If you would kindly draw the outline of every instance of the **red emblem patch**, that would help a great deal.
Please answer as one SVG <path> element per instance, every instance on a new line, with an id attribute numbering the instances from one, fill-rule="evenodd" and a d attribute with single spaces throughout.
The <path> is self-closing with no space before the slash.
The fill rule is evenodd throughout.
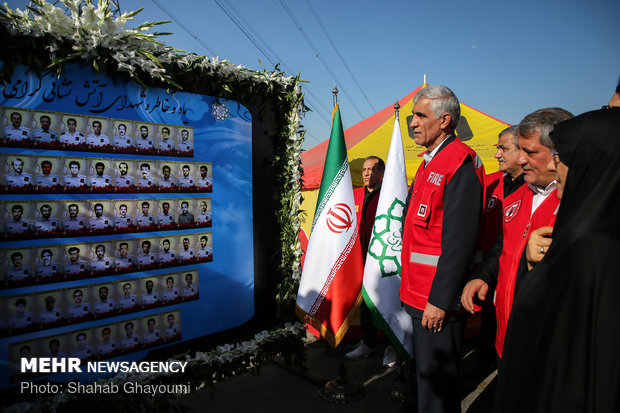
<path id="1" fill-rule="evenodd" d="M 504 222 L 509 223 L 517 214 L 520 208 L 521 204 L 521 199 L 519 199 L 504 208 Z"/>

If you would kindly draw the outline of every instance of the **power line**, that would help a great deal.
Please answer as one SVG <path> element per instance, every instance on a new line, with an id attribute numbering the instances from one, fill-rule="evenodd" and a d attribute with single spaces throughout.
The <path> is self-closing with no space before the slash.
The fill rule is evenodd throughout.
<path id="1" fill-rule="evenodd" d="M 312 13 L 321 27 L 325 35 L 343 64 L 346 69 L 361 93 L 364 97 L 374 113 L 378 112 L 377 111 L 365 93 L 343 57 L 339 51 L 335 43 L 332 39 L 323 23 L 314 9 L 310 1 L 306 0 L 306 2 Z"/>
<path id="2" fill-rule="evenodd" d="M 213 56 L 217 56 L 217 53 L 212 49 L 204 42 L 192 31 L 167 9 L 161 4 L 156 0 L 152 0 L 154 4 L 155 4 L 184 30 L 200 44 Z"/>
<path id="3" fill-rule="evenodd" d="M 340 88 L 345 95 L 349 100 L 351 104 L 356 110 L 360 117 L 365 118 L 366 116 L 362 114 L 362 113 L 353 100 L 346 91 L 343 86 L 343 83 L 339 81 L 337 77 L 333 71 L 319 52 L 317 48 L 314 44 L 310 38 L 303 29 L 301 25 L 295 17 L 292 12 L 284 2 L 283 0 L 279 0 L 279 2 L 285 10 L 304 38 L 309 45 L 313 50 L 326 69 L 330 74 L 338 85 L 340 85 Z"/>
<path id="4" fill-rule="evenodd" d="M 245 21 L 239 12 L 226 0 L 213 0 L 233 22 L 237 27 L 251 42 L 268 61 L 275 67 L 277 62 L 281 62 L 287 71 L 292 72 L 289 67 L 285 64 L 269 46 L 267 42 L 261 38 L 259 34 Z M 305 97 L 307 106 L 323 120 L 329 126 L 331 123 L 326 115 L 319 109 L 314 101 L 316 98 L 308 89 L 304 92 L 309 95 Z M 317 99 L 319 107 L 321 105 L 326 113 L 330 111 Z M 314 99 L 309 98 L 314 96 Z"/>

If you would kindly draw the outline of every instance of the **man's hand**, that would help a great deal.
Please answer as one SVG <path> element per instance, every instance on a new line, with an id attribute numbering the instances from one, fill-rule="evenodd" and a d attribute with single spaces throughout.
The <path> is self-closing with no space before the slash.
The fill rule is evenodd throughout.
<path id="1" fill-rule="evenodd" d="M 528 270 L 530 270 L 543 259 L 551 244 L 552 240 L 551 235 L 554 227 L 549 226 L 545 226 L 532 231 L 526 247 L 526 255 Z"/>
<path id="2" fill-rule="evenodd" d="M 486 299 L 486 295 L 489 289 L 489 285 L 484 281 L 480 279 L 474 279 L 467 283 L 465 287 L 461 296 L 461 302 L 463 306 L 466 310 L 472 314 L 476 313 L 475 312 L 475 308 L 473 300 L 476 293 L 478 297 L 482 302 Z"/>
<path id="3" fill-rule="evenodd" d="M 422 322 L 422 327 L 432 332 L 440 332 L 442 330 L 446 312 L 440 308 L 436 307 L 433 305 L 427 302 L 423 315 Z"/>

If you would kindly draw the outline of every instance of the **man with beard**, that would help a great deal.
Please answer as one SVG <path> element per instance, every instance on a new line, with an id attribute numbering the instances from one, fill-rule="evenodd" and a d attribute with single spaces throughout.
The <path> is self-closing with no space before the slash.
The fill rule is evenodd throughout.
<path id="1" fill-rule="evenodd" d="M 179 253 L 178 255 L 179 259 L 180 262 L 191 261 L 195 258 L 195 253 L 193 249 L 189 248 L 190 244 L 189 238 L 183 238 L 182 242 L 183 248 Z"/>
<path id="2" fill-rule="evenodd" d="M 62 224 L 65 235 L 68 235 L 81 232 L 81 231 L 85 230 L 86 219 L 78 217 L 79 211 L 79 206 L 74 203 L 68 206 L 68 210 L 69 218 L 63 220 Z"/>
<path id="3" fill-rule="evenodd" d="M 149 131 L 148 127 L 144 125 L 140 127 L 140 137 L 136 139 L 135 145 L 138 151 L 150 151 L 154 149 L 154 143 L 153 139 L 149 137 Z"/>
<path id="4" fill-rule="evenodd" d="M 146 291 L 141 297 L 141 303 L 144 308 L 149 308 L 155 306 L 159 301 L 159 294 L 155 291 L 153 291 L 154 285 L 153 280 L 146 280 L 145 287 Z"/>
<path id="5" fill-rule="evenodd" d="M 90 177 L 90 182 L 91 190 L 100 190 L 110 188 L 112 184 L 112 178 L 109 176 L 104 174 L 105 168 L 105 164 L 102 162 L 97 162 L 95 165 L 96 174 Z"/>
<path id="6" fill-rule="evenodd" d="M 141 244 L 142 253 L 138 255 L 136 259 L 138 266 L 149 266 L 155 264 L 156 260 L 155 254 L 150 252 L 151 244 L 150 240 L 144 240 Z"/>
<path id="7" fill-rule="evenodd" d="M 200 178 L 197 183 L 198 187 L 199 188 L 207 192 L 211 192 L 212 190 L 212 180 L 208 175 L 208 166 L 206 165 L 201 165 L 200 168 Z"/>
<path id="8" fill-rule="evenodd" d="M 63 316 L 61 310 L 55 306 L 56 300 L 53 295 L 48 295 L 50 296 L 45 297 L 45 309 L 39 313 L 39 320 L 41 328 L 48 328 L 51 326 L 58 325 L 62 320 Z"/>
<path id="9" fill-rule="evenodd" d="M 126 230 L 130 228 L 132 224 L 133 218 L 127 215 L 128 208 L 126 204 L 121 204 L 119 207 L 119 215 L 114 217 L 114 225 L 117 230 Z"/>
<path id="10" fill-rule="evenodd" d="M 132 176 L 128 175 L 129 166 L 126 162 L 122 162 L 118 164 L 118 169 L 119 175 L 116 179 L 116 189 L 127 189 L 133 187 L 136 179 Z"/>
<path id="11" fill-rule="evenodd" d="M 90 229 L 93 233 L 100 232 L 104 232 L 114 228 L 114 223 L 112 219 L 103 215 L 103 204 L 99 203 L 95 203 L 94 209 L 95 217 L 91 218 L 89 222 Z"/>
<path id="12" fill-rule="evenodd" d="M 64 265 L 63 270 L 66 277 L 76 276 L 83 274 L 86 270 L 86 263 L 79 259 L 80 249 L 76 247 L 69 247 L 68 252 L 70 262 Z"/>
<path id="13" fill-rule="evenodd" d="M 170 239 L 164 239 L 162 242 L 163 250 L 158 253 L 158 259 L 159 263 L 163 265 L 167 265 L 174 262 L 176 254 L 174 250 L 170 250 L 171 244 Z"/>
<path id="14" fill-rule="evenodd" d="M 4 227 L 5 234 L 15 236 L 27 233 L 30 230 L 31 226 L 30 222 L 22 217 L 24 209 L 21 205 L 18 204 L 11 207 L 11 212 L 13 217 L 12 220 L 5 222 Z"/>
<path id="15" fill-rule="evenodd" d="M 30 174 L 23 172 L 24 166 L 24 161 L 20 158 L 14 158 L 11 163 L 13 171 L 6 175 L 6 185 L 8 190 L 15 189 L 24 189 L 33 184 L 32 176 Z"/>
<path id="16" fill-rule="evenodd" d="M 57 233 L 60 229 L 59 221 L 55 218 L 51 218 L 52 209 L 50 205 L 44 203 L 40 208 L 41 217 L 34 222 L 35 235 L 40 236 L 45 234 L 49 235 Z"/>
<path id="17" fill-rule="evenodd" d="M 105 257 L 105 246 L 101 244 L 98 244 L 95 249 L 96 258 L 90 262 L 90 270 L 94 273 L 100 273 L 108 271 L 112 268 L 112 260 Z"/>
<path id="18" fill-rule="evenodd" d="M 212 249 L 208 244 L 208 236 L 204 235 L 200 237 L 200 244 L 201 248 L 197 251 L 197 257 L 198 257 L 200 261 L 207 261 L 212 259 Z"/>
<path id="19" fill-rule="evenodd" d="M 40 163 L 41 166 L 42 174 L 36 175 L 34 179 L 34 183 L 39 191 L 43 190 L 47 190 L 59 187 L 61 185 L 61 181 L 59 176 L 51 173 L 52 169 L 52 164 L 49 160 L 45 160 Z"/>
<path id="20" fill-rule="evenodd" d="M 109 290 L 107 286 L 101 286 L 98 291 L 99 299 L 94 305 L 95 309 L 95 314 L 97 318 L 100 318 L 109 315 L 115 311 L 115 300 L 108 297 L 109 293 Z"/>
<path id="21" fill-rule="evenodd" d="M 191 189 L 195 187 L 195 179 L 189 175 L 190 173 L 190 166 L 188 165 L 183 165 L 182 168 L 182 176 L 179 178 L 178 183 L 180 188 L 186 190 Z"/>

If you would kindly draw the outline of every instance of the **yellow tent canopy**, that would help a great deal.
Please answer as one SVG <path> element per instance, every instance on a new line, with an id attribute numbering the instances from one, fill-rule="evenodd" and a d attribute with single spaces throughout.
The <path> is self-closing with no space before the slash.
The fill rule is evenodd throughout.
<path id="1" fill-rule="evenodd" d="M 364 160 L 369 156 L 374 155 L 386 160 L 394 124 L 395 106 L 389 106 L 344 131 L 353 182 L 354 186 L 363 186 L 361 171 Z M 510 125 L 460 102 L 461 116 L 456 132 L 459 138 L 477 152 L 484 164 L 487 174 L 498 170 L 497 162 L 494 157 L 499 132 Z M 302 229 L 309 235 L 328 145 L 328 140 L 302 153 L 302 166 L 305 170 L 302 209 L 306 211 L 307 217 L 302 220 Z M 400 108 L 398 113 L 403 141 L 408 179 L 410 184 L 422 158 L 417 156 L 426 149 L 414 143 L 409 125 L 412 114 L 414 96 L 425 84 L 398 101 Z"/>

